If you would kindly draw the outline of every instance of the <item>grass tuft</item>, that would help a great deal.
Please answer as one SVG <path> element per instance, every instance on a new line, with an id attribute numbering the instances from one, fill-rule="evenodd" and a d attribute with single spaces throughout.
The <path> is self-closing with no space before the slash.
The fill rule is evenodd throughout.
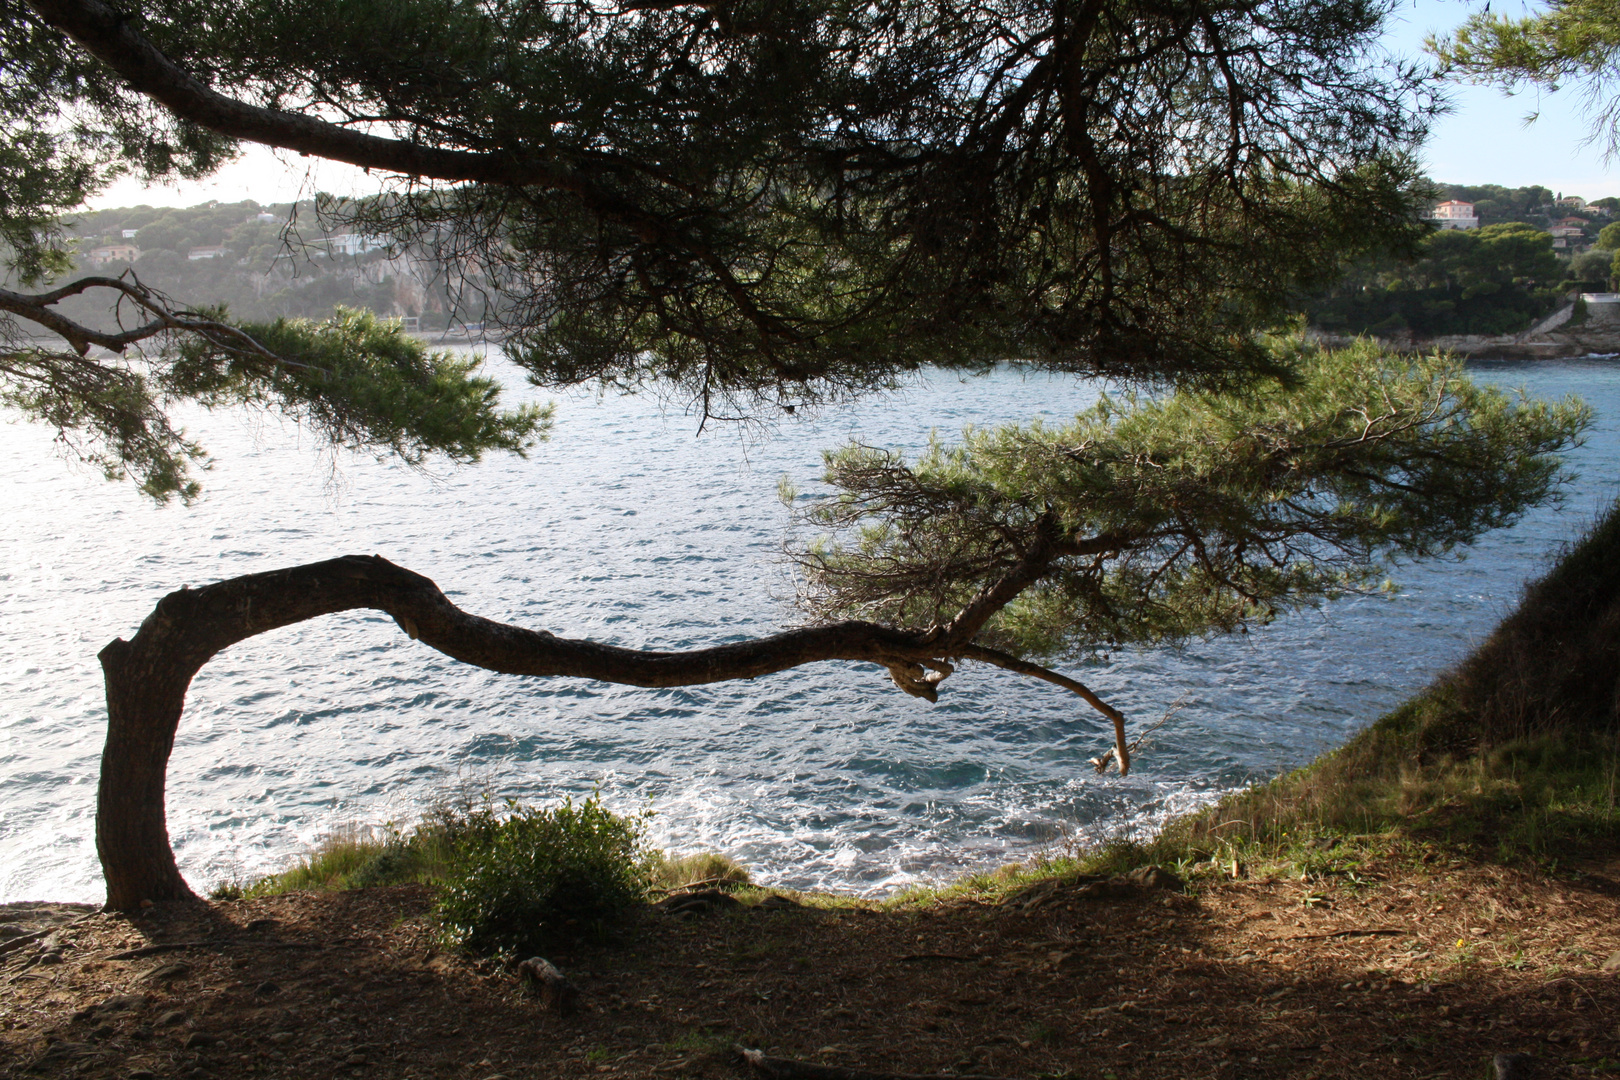
<path id="1" fill-rule="evenodd" d="M 752 884 L 750 872 L 742 863 L 723 854 L 707 852 L 672 857 L 661 851 L 653 854 L 649 878 L 651 887 L 657 891 L 672 892 L 688 888 L 703 887 L 732 890 Z"/>

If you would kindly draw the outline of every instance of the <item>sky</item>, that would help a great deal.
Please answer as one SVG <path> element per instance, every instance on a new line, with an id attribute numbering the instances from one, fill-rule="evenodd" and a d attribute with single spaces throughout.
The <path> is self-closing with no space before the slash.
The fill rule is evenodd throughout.
<path id="1" fill-rule="evenodd" d="M 1620 162 L 1606 164 L 1601 147 L 1587 144 L 1588 125 L 1582 114 L 1578 92 L 1569 89 L 1549 94 L 1530 92 L 1511 97 L 1492 87 L 1452 87 L 1453 112 L 1438 121 L 1423 152 L 1430 177 L 1442 183 L 1479 184 L 1493 183 L 1513 187 L 1541 184 L 1557 192 L 1592 199 L 1620 195 Z M 231 202 L 251 199 L 261 203 L 287 202 L 322 191 L 342 195 L 364 195 L 378 190 L 378 180 L 353 167 L 250 146 L 237 160 L 206 180 L 148 188 L 131 179 L 112 186 L 91 202 L 92 209 L 136 205 L 189 206 L 212 200 Z M 1394 54 L 1417 57 L 1427 34 L 1450 31 L 1481 5 L 1460 0 L 1403 0 L 1386 32 L 1385 45 Z M 1508 15 L 1533 12 L 1541 6 L 1513 0 L 1495 0 L 1494 11 Z"/>

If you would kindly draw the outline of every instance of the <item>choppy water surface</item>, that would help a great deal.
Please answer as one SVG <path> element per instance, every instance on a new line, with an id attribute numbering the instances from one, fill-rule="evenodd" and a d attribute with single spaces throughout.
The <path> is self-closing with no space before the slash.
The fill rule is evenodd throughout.
<path id="1" fill-rule="evenodd" d="M 872 891 L 1023 855 L 1063 831 L 1141 829 L 1242 782 L 1302 763 L 1371 720 L 1461 656 L 1509 607 L 1521 583 L 1615 495 L 1620 361 L 1478 366 L 1476 375 L 1551 397 L 1577 391 L 1597 408 L 1599 427 L 1573 460 L 1582 475 L 1560 511 L 1548 510 L 1475 546 L 1464 562 L 1402 567 L 1393 598 L 1349 598 L 1243 639 L 1119 655 L 1081 675 L 1138 721 L 1182 704 L 1128 779 L 1098 778 L 1085 762 L 1110 743 L 1105 725 L 1072 695 L 992 670 L 958 671 L 934 706 L 900 693 L 873 667 L 829 663 L 744 683 L 664 691 L 501 676 L 461 665 L 403 636 L 386 617 L 354 612 L 260 636 L 217 657 L 195 681 L 170 768 L 168 820 L 183 870 L 196 886 L 278 868 L 327 830 L 350 823 L 404 821 L 458 782 L 537 801 L 600 788 L 620 808 L 654 807 L 656 839 L 674 849 L 723 849 L 779 885 Z M 694 438 L 692 419 L 645 398 L 562 398 L 554 438 L 526 461 L 506 457 L 434 478 L 370 458 L 341 458 L 335 473 L 287 428 L 201 415 L 190 426 L 219 458 L 201 506 L 162 509 L 53 457 L 47 434 L 25 425 L 0 425 L 7 505 L 0 529 L 0 898 L 96 899 L 100 888 L 92 837 L 95 779 L 105 720 L 96 652 L 113 637 L 130 634 L 167 590 L 341 554 L 378 553 L 433 578 L 464 609 L 496 619 L 636 647 L 682 648 L 770 632 L 791 621 L 790 584 L 777 558 L 786 522 L 775 488 L 782 473 L 812 491 L 822 448 L 850 438 L 903 449 L 921 446 L 931 428 L 1069 417 L 1094 397 L 1085 384 L 1006 371 L 970 382 L 942 376 L 903 396 L 793 424 L 752 443 L 725 432 Z"/>

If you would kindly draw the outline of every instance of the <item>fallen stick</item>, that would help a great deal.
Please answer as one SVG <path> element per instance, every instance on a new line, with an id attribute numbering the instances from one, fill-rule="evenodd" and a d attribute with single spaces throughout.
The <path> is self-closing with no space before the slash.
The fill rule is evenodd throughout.
<path id="1" fill-rule="evenodd" d="M 883 1072 L 823 1065 L 767 1056 L 763 1051 L 736 1046 L 735 1052 L 758 1073 L 776 1080 L 1009 1080 L 1005 1078 L 973 1074 L 923 1074 Z"/>
<path id="2" fill-rule="evenodd" d="M 1367 936 L 1397 936 L 1406 935 L 1411 932 L 1403 929 L 1350 929 L 1321 934 L 1298 935 L 1283 939 L 1292 941 L 1305 940 L 1320 940 L 1337 938 Z"/>

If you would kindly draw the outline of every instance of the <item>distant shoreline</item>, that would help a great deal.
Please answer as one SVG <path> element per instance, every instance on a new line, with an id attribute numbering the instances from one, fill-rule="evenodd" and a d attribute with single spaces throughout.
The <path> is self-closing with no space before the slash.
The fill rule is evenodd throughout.
<path id="1" fill-rule="evenodd" d="M 1577 330 L 1515 335 L 1451 335 L 1426 338 L 1408 334 L 1377 338 L 1401 353 L 1429 353 L 1437 351 L 1450 353 L 1469 360 L 1563 360 L 1620 355 L 1620 327 L 1582 328 Z M 1331 334 L 1312 329 L 1306 335 L 1312 340 L 1328 346 L 1345 346 L 1358 339 L 1353 335 Z"/>

